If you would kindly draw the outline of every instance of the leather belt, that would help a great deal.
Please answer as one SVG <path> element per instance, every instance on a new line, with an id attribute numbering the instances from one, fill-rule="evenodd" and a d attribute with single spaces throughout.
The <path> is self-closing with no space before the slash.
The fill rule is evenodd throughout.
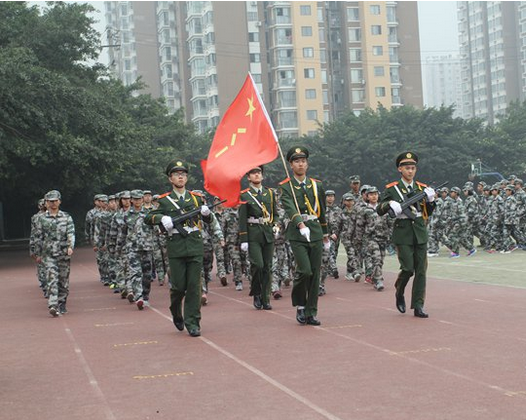
<path id="1" fill-rule="evenodd" d="M 305 221 L 316 220 L 319 218 L 315 215 L 300 214 L 304 222 Z"/>

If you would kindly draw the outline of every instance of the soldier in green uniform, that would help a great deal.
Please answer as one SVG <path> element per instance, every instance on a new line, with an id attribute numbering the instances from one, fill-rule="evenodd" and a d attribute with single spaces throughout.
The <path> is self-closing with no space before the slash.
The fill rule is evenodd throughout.
<path id="1" fill-rule="evenodd" d="M 380 204 L 377 208 L 377 212 L 381 216 L 392 210 L 396 216 L 392 236 L 392 242 L 396 247 L 401 269 L 395 284 L 396 292 L 396 307 L 401 313 L 405 313 L 406 309 L 404 294 L 405 288 L 410 278 L 415 274 L 412 290 L 411 308 L 414 309 L 414 316 L 427 319 L 428 315 L 424 310 L 426 283 L 427 255 L 427 245 L 428 237 L 426 223 L 434 208 L 435 192 L 432 188 L 414 180 L 417 169 L 418 156 L 411 152 L 406 152 L 399 155 L 395 161 L 402 178 L 387 185 L 382 195 Z M 400 205 L 406 198 L 422 190 L 426 192 L 426 199 L 412 206 L 412 211 L 415 217 L 414 221 L 404 214 Z"/>
<path id="2" fill-rule="evenodd" d="M 275 193 L 269 188 L 262 185 L 263 175 L 263 167 L 259 166 L 250 170 L 247 175 L 250 187 L 241 193 L 241 205 L 239 209 L 239 225 L 240 247 L 243 252 L 248 251 L 252 281 L 249 295 L 253 297 L 253 305 L 257 309 L 271 310 L 270 293 L 272 270 L 272 262 L 274 251 L 274 235 L 273 228 L 278 219 Z"/>
<path id="3" fill-rule="evenodd" d="M 188 165 L 181 160 L 174 160 L 167 165 L 166 174 L 173 187 L 172 191 L 160 196 L 158 208 L 151 210 L 145 218 L 145 223 L 152 225 L 162 225 L 168 234 L 167 243 L 167 250 L 171 272 L 170 281 L 170 293 L 171 303 L 170 310 L 172 314 L 174 324 L 179 331 L 183 330 L 185 326 L 192 337 L 200 337 L 201 303 L 201 273 L 203 265 L 203 254 L 202 221 L 209 223 L 211 218 L 211 211 L 205 204 L 202 195 L 186 190 L 188 171 Z M 200 214 L 194 218 L 185 222 L 182 228 L 186 231 L 187 237 L 181 234 L 174 228 L 172 217 L 191 211 L 200 207 Z M 184 315 L 182 304 L 184 297 Z"/>
<path id="4" fill-rule="evenodd" d="M 288 151 L 287 158 L 293 173 L 293 177 L 280 182 L 282 192 L 281 199 L 283 207 L 290 221 L 286 231 L 286 237 L 289 241 L 295 258 L 296 268 L 291 297 L 293 306 L 297 308 L 296 319 L 300 324 L 317 325 L 322 324 L 316 317 L 323 247 L 330 249 L 327 224 L 325 214 L 325 193 L 321 182 L 307 176 L 309 151 L 304 147 L 295 146 Z"/>

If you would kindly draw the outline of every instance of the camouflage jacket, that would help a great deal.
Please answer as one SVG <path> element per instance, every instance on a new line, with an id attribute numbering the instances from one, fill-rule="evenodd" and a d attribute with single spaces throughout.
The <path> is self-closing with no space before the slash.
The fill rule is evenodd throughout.
<path id="1" fill-rule="evenodd" d="M 519 213 L 519 208 L 517 200 L 514 195 L 509 195 L 511 196 L 506 197 L 504 201 L 504 213 L 503 218 L 504 224 L 509 225 L 518 225 L 520 220 Z"/>
<path id="2" fill-rule="evenodd" d="M 128 210 L 118 209 L 112 216 L 110 224 L 110 228 L 107 234 L 106 242 L 109 252 L 113 253 L 122 251 L 122 246 L 117 250 L 117 243 L 119 236 L 123 235 L 122 231 L 125 227 L 124 218 Z"/>
<path id="3" fill-rule="evenodd" d="M 354 207 L 350 211 L 346 208 L 343 208 L 340 214 L 337 226 L 335 233 L 339 237 L 341 241 L 345 241 L 349 242 L 352 240 L 354 233 L 354 226 L 355 228 L 354 219 Z"/>
<path id="4" fill-rule="evenodd" d="M 446 212 L 445 216 L 446 218 L 446 222 L 448 225 L 458 223 L 463 224 L 467 223 L 468 219 L 463 201 L 459 198 L 453 199 L 452 197 L 448 203 Z"/>
<path id="5" fill-rule="evenodd" d="M 36 255 L 35 252 L 35 235 L 37 227 L 37 219 L 46 212 L 42 211 L 39 211 L 38 213 L 34 214 L 31 218 L 31 228 L 29 242 L 29 250 L 30 256 L 32 256 Z"/>
<path id="6" fill-rule="evenodd" d="M 464 205 L 468 221 L 472 223 L 478 223 L 480 218 L 480 207 L 477 198 L 473 195 L 469 195 L 465 198 Z"/>
<path id="7" fill-rule="evenodd" d="M 93 235 L 94 227 L 93 222 L 95 215 L 98 210 L 98 208 L 94 207 L 87 212 L 85 220 L 85 238 L 88 243 L 93 246 Z"/>
<path id="8" fill-rule="evenodd" d="M 34 255 L 41 257 L 61 257 L 70 258 L 67 254 L 68 247 L 74 249 L 75 243 L 75 230 L 73 220 L 68 213 L 59 210 L 56 216 L 52 216 L 48 210 L 36 219 L 34 239 Z"/>
<path id="9" fill-rule="evenodd" d="M 362 209 L 364 224 L 364 233 L 363 242 L 366 243 L 370 241 L 374 241 L 382 245 L 386 246 L 389 244 L 393 225 L 395 219 L 390 218 L 387 213 L 382 216 L 379 216 L 376 210 L 376 206 L 372 206 L 368 204 Z"/>
<path id="10" fill-rule="evenodd" d="M 210 223 L 203 223 L 203 227 L 202 232 L 203 241 L 207 242 L 205 241 L 216 243 L 220 241 L 224 240 L 224 235 L 218 220 L 215 213 L 211 213 L 211 219 Z"/>
<path id="11" fill-rule="evenodd" d="M 226 243 L 232 245 L 239 246 L 239 217 L 238 210 L 233 208 L 228 208 L 223 211 L 222 220 Z"/>
<path id="12" fill-rule="evenodd" d="M 332 206 L 327 206 L 326 209 L 326 217 L 328 225 L 328 229 L 329 235 L 336 234 L 337 234 L 339 221 L 341 218 L 341 214 L 343 210 L 339 207 L 334 205 Z"/>
<path id="13" fill-rule="evenodd" d="M 118 253 L 121 250 L 128 252 L 149 251 L 153 251 L 153 230 L 152 226 L 144 224 L 144 218 L 146 217 L 147 211 L 142 208 L 139 212 L 132 207 L 129 211 L 124 214 L 123 219 L 124 224 L 118 235 L 116 249 Z"/>
<path id="14" fill-rule="evenodd" d="M 499 195 L 493 196 L 489 199 L 488 204 L 487 221 L 496 224 L 502 224 L 504 217 L 504 202 L 503 198 Z"/>
<path id="15" fill-rule="evenodd" d="M 351 214 L 351 223 L 354 224 L 354 232 L 352 237 L 352 241 L 360 243 L 363 242 L 363 238 L 365 233 L 365 220 L 364 213 L 367 205 L 364 201 L 360 201 L 356 203 Z"/>

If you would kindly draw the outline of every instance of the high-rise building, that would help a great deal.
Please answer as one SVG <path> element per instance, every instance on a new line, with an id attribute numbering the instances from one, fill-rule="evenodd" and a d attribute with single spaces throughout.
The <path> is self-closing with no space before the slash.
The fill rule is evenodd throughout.
<path id="1" fill-rule="evenodd" d="M 455 105 L 454 117 L 462 117 L 463 113 L 461 70 L 460 57 L 449 55 L 447 56 L 441 56 L 427 57 L 424 64 L 424 104 L 429 107 L 437 107 Z"/>
<path id="2" fill-rule="evenodd" d="M 387 108 L 409 104 L 421 107 L 423 103 L 420 63 L 417 2 L 337 2 L 295 1 L 243 2 L 189 1 L 185 2 L 107 2 L 108 27 L 122 39 L 127 32 L 130 45 L 127 50 L 135 51 L 148 33 L 136 29 L 134 13 L 141 11 L 142 27 L 154 28 L 156 40 L 147 44 L 157 49 L 157 58 L 149 61 L 149 65 L 158 67 L 158 91 L 172 111 L 184 106 L 188 121 L 194 122 L 200 132 L 215 128 L 239 90 L 249 70 L 267 106 L 278 135 L 295 137 L 316 132 L 320 123 L 328 122 L 351 110 L 358 114 L 367 107 L 375 108 L 380 104 Z M 142 74 L 139 62 L 123 54 L 124 42 L 119 50 L 112 51 L 116 74 L 127 83 Z M 127 12 L 128 21 L 118 14 L 124 7 Z M 143 11 L 152 9 L 154 15 L 147 17 Z M 131 74 L 120 70 L 131 66 Z"/>
<path id="3" fill-rule="evenodd" d="M 521 29 L 519 22 L 526 22 L 526 13 L 523 2 L 486 1 L 463 1 L 458 3 L 459 39 L 460 45 L 464 118 L 479 117 L 491 124 L 498 119 L 498 115 L 503 113 L 511 101 L 524 98 L 524 49 L 523 45 L 526 40 L 526 30 Z"/>

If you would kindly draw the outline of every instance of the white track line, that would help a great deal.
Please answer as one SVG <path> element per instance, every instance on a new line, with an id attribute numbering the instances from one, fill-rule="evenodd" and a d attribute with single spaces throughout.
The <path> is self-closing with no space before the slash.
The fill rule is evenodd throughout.
<path id="1" fill-rule="evenodd" d="M 199 339 L 222 354 L 248 370 L 286 394 L 313 410 L 322 416 L 331 420 L 341 420 L 340 418 L 330 413 L 309 400 L 303 397 L 289 388 L 267 375 L 255 367 L 237 357 L 212 341 L 201 336 Z M 150 306 L 150 309 L 162 317 L 166 319 L 171 323 L 173 322 L 171 317 L 164 314 L 158 310 Z"/>
<path id="2" fill-rule="evenodd" d="M 74 350 L 85 373 L 88 378 L 89 382 L 93 389 L 97 397 L 100 401 L 103 409 L 105 413 L 105 418 L 108 420 L 117 420 L 111 409 L 97 381 L 86 360 L 83 355 L 82 351 L 79 346 L 77 342 L 70 329 L 66 325 L 65 330 L 68 337 L 72 343 Z"/>

